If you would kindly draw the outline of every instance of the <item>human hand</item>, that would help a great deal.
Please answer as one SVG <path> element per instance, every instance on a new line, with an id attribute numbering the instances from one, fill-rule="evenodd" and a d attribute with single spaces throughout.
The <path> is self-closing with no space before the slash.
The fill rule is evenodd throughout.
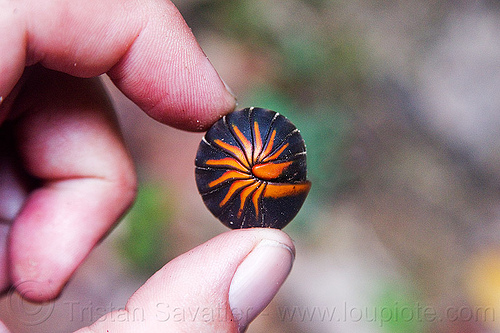
<path id="1" fill-rule="evenodd" d="M 234 109 L 235 101 L 203 53 L 180 15 L 171 3 L 153 0 L 148 2 L 86 0 L 65 1 L 48 0 L 28 2 L 7 2 L 1 5 L 0 24 L 4 35 L 0 41 L 0 213 L 0 290 L 14 284 L 24 296 L 36 301 L 45 301 L 57 296 L 73 272 L 132 202 L 136 184 L 132 161 L 123 144 L 112 109 L 99 80 L 91 78 L 106 72 L 118 88 L 153 118 L 166 124 L 187 130 L 203 130 L 222 115 Z M 156 274 L 130 299 L 127 308 L 142 307 L 150 319 L 142 323 L 121 322 L 120 332 L 172 328 L 180 330 L 221 330 L 232 331 L 245 326 L 267 305 L 288 274 L 293 260 L 293 244 L 285 234 L 276 230 L 240 230 L 223 234 L 172 261 Z M 226 321 L 190 322 L 165 321 L 158 303 L 174 308 L 201 306 L 224 311 Z M 38 290 L 23 290 L 25 281 L 36 282 Z M 110 321 L 103 320 L 91 328 L 96 331 L 103 329 Z"/>
<path id="2" fill-rule="evenodd" d="M 152 117 L 164 123 L 187 130 L 202 130 L 221 116 L 235 108 L 235 101 L 202 51 L 179 13 L 171 3 L 159 0 L 141 2 L 116 0 L 47 0 L 43 1 L 3 1 L 0 12 L 0 72 L 1 170 L 0 289 L 19 284 L 21 294 L 33 300 L 42 301 L 56 297 L 70 276 L 94 246 L 120 217 L 134 199 L 136 183 L 133 164 L 123 142 L 110 105 L 99 80 L 93 77 L 106 72 L 118 88 Z M 39 287 L 36 293 L 24 293 L 22 281 L 35 281 Z"/>
<path id="3" fill-rule="evenodd" d="M 292 242 L 286 234 L 279 230 L 273 229 L 257 228 L 229 231 L 216 237 L 171 261 L 150 278 L 129 300 L 124 309 L 106 314 L 89 327 L 81 329 L 76 333 L 109 332 L 242 332 L 253 319 L 267 306 L 286 278 L 292 266 L 295 250 Z"/>

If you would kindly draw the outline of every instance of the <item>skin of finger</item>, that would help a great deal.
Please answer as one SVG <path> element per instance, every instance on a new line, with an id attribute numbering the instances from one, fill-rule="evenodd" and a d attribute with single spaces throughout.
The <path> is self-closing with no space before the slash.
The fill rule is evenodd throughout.
<path id="1" fill-rule="evenodd" d="M 108 314 L 103 317 L 90 327 L 77 331 L 81 333 L 114 331 L 125 332 L 238 332 L 238 326 L 232 315 L 228 302 L 228 293 L 231 281 L 239 265 L 252 250 L 264 239 L 274 240 L 294 249 L 293 241 L 281 230 L 256 228 L 229 231 L 214 238 L 171 261 L 150 278 L 129 300 L 124 310 Z"/>
<path id="2" fill-rule="evenodd" d="M 124 146 L 109 103 L 97 79 L 81 79 L 41 68 L 25 85 L 14 106 L 22 112 L 12 123 L 16 135 L 18 151 L 26 171 L 41 181 L 42 186 L 30 194 L 12 226 L 8 241 L 10 274 L 13 283 L 25 297 L 39 302 L 56 297 L 70 276 L 95 245 L 131 204 L 135 195 L 136 183 L 134 168 L 130 157 Z M 33 286 L 37 286 L 36 290 L 22 290 Z"/>
<path id="3" fill-rule="evenodd" d="M 0 293 L 10 286 L 10 281 L 7 262 L 7 236 L 12 222 L 20 210 L 29 191 L 29 182 L 20 170 L 21 169 L 16 158 L 15 153 L 14 144 L 11 131 L 4 127 L 0 129 Z"/>
<path id="4" fill-rule="evenodd" d="M 0 69 L 0 96 L 1 100 L 0 107 L 0 124 L 4 121 L 7 116 L 5 105 L 7 104 L 5 100 L 7 96 L 11 91 L 22 74 L 25 64 L 25 56 L 26 42 L 24 33 L 25 27 L 22 20 L 19 20 L 14 12 L 14 8 L 10 8 L 4 1 L 0 3 L 0 29 L 3 33 L 0 39 Z"/>
<path id="5" fill-rule="evenodd" d="M 12 220 L 14 219 L 21 207 L 27 194 L 27 189 L 23 181 L 15 171 L 9 157 L 0 153 L 0 293 L 10 286 L 10 281 L 8 269 L 7 248 L 7 238 Z"/>
<path id="6" fill-rule="evenodd" d="M 196 41 L 191 31 L 178 11 L 170 2 L 163 1 L 146 9 L 150 18 L 149 23 L 131 46 L 126 56 L 108 73 L 117 86 L 128 96 L 133 99 L 139 97 L 139 106 L 145 110 L 152 117 L 162 122 L 181 129 L 199 130 L 205 130 L 224 114 L 234 110 L 236 101 L 233 95 L 229 93 L 210 62 Z M 168 24 L 164 18 L 155 13 L 165 13 L 169 18 Z M 145 49 L 150 54 L 150 58 L 144 58 Z"/>
<path id="7" fill-rule="evenodd" d="M 8 333 L 10 332 L 6 326 L 4 325 L 2 321 L 0 321 L 0 333 Z"/>
<path id="8" fill-rule="evenodd" d="M 7 263 L 7 238 L 9 227 L 7 224 L 3 224 L 0 220 L 0 293 L 4 291 L 9 287 L 10 283 L 8 268 Z"/>
<path id="9" fill-rule="evenodd" d="M 39 63 L 46 67 L 81 77 L 92 77 L 107 72 L 118 87 L 153 118 L 179 128 L 189 130 L 204 130 L 223 114 L 232 111 L 235 106 L 235 99 L 228 91 L 196 41 L 179 12 L 171 2 L 162 0 L 135 1 L 131 0 L 76 0 L 72 1 L 58 0 L 29 2 L 6 1 L 4 11 L 5 21 L 10 23 L 9 29 L 5 29 L 0 46 L 0 50 L 10 50 L 5 56 L 0 57 L 0 71 L 6 75 L 0 77 L 0 96 L 6 96 L 20 77 L 25 65 Z"/>

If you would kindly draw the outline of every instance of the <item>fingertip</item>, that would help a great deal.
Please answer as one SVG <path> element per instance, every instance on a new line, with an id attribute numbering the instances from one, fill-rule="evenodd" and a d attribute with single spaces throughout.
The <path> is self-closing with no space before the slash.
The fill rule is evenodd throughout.
<path id="1" fill-rule="evenodd" d="M 3 53 L 0 62 L 0 123 L 6 116 L 7 105 L 14 97 L 9 95 L 21 76 L 26 66 L 38 62 L 48 68 L 81 77 L 89 77 L 107 73 L 118 87 L 133 101 L 154 119 L 177 128 L 193 131 L 203 131 L 223 115 L 233 110 L 236 105 L 235 97 L 223 82 L 199 45 L 190 29 L 175 6 L 170 1 L 152 0 L 143 2 L 129 1 L 81 1 L 73 1 L 66 7 L 52 1 L 39 2 L 32 6 L 22 6 L 15 2 L 0 12 L 0 31 L 6 31 L 0 40 L 0 49 Z"/>
<path id="2" fill-rule="evenodd" d="M 68 280 L 98 242 L 123 213 L 133 198 L 133 189 L 117 188 L 115 182 L 98 179 L 64 180 L 53 186 L 39 189 L 32 193 L 16 220 L 11 229 L 9 240 L 9 249 L 10 277 L 14 286 L 24 298 L 39 302 L 50 300 L 58 297 Z"/>
<path id="3" fill-rule="evenodd" d="M 9 225 L 3 224 L 0 218 L 0 294 L 10 286 L 10 280 L 8 270 L 8 265 L 7 244 L 7 240 L 9 229 Z"/>
<path id="4" fill-rule="evenodd" d="M 0 333 L 8 333 L 10 332 L 3 322 L 1 320 L 0 322 Z"/>
<path id="5" fill-rule="evenodd" d="M 24 70 L 26 58 L 25 48 L 26 40 L 23 33 L 24 29 L 22 25 L 22 21 L 18 20 L 15 7 L 11 8 L 11 3 L 7 1 L 7 6 L 0 11 L 0 31 L 3 31 L 2 38 L 0 38 L 0 50 L 2 50 L 2 55 L 0 58 L 0 124 L 6 117 L 6 101 L 7 97 L 11 92 L 20 78 Z"/>
<path id="6" fill-rule="evenodd" d="M 265 307 L 277 292 L 289 273 L 295 256 L 295 249 L 291 238 L 279 229 L 249 229 L 228 231 L 202 244 L 171 261 L 151 277 L 129 300 L 125 307 L 126 311 L 144 310 L 144 320 L 141 327 L 144 332 L 148 331 L 232 332 L 243 331 L 249 324 Z M 109 321 L 109 316 L 105 316 L 91 327 L 94 332 L 103 329 L 119 329 L 119 324 Z"/>
<path id="7" fill-rule="evenodd" d="M 39 303 L 49 301 L 57 298 L 60 294 L 65 283 L 60 283 L 60 281 L 48 280 L 42 280 L 30 279 L 28 280 L 20 280 L 14 283 L 13 286 L 20 297 L 26 300 Z"/>
<path id="8" fill-rule="evenodd" d="M 290 273 L 295 257 L 295 249 L 289 237 L 284 237 L 283 234 L 276 233 L 272 234 L 268 233 L 243 260 L 238 267 L 231 282 L 228 295 L 229 302 L 233 315 L 238 323 L 239 330 L 244 331 L 249 324 L 263 311 L 274 297 Z"/>
<path id="9" fill-rule="evenodd" d="M 143 8 L 149 22 L 142 30 L 121 60 L 107 73 L 119 89 L 149 115 L 156 120 L 166 124 L 180 129 L 192 131 L 201 131 L 205 130 L 221 117 L 235 109 L 236 105 L 236 98 L 220 77 L 216 70 L 201 48 L 192 32 L 174 5 L 168 1 L 163 1 L 154 5 Z"/>

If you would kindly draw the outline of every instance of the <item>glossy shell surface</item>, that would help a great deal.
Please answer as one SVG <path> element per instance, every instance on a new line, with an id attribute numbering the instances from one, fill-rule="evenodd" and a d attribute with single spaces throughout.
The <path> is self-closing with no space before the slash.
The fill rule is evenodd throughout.
<path id="1" fill-rule="evenodd" d="M 215 123 L 207 132 L 200 143 L 195 162 L 196 167 L 195 172 L 198 189 L 206 206 L 223 224 L 234 229 L 241 228 L 260 227 L 283 228 L 294 218 L 300 209 L 312 184 L 306 179 L 306 147 L 299 131 L 287 118 L 273 111 L 260 108 L 248 108 L 228 114 Z"/>

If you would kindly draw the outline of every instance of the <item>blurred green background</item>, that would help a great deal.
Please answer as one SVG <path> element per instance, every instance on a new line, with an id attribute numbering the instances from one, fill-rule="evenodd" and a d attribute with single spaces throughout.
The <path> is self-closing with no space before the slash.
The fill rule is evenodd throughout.
<path id="1" fill-rule="evenodd" d="M 176 4 L 219 73 L 237 96 L 240 107 L 257 106 L 272 109 L 286 115 L 300 130 L 307 144 L 309 177 L 314 186 L 299 216 L 284 230 L 296 241 L 297 259 L 291 275 L 276 298 L 247 332 L 436 332 L 445 333 L 500 332 L 500 139 L 500 7 L 497 1 L 441 1 L 307 0 L 270 1 L 248 0 L 176 0 Z M 137 166 L 141 185 L 137 202 L 125 218 L 81 268 L 53 309 L 55 314 L 38 326 L 27 326 L 10 314 L 8 304 L 0 302 L 0 314 L 8 325 L 20 332 L 66 332 L 89 324 L 101 317 L 86 308 L 117 309 L 152 274 L 170 259 L 226 230 L 205 208 L 194 183 L 194 158 L 202 133 L 185 133 L 153 122 L 108 84 L 125 136 Z"/>

